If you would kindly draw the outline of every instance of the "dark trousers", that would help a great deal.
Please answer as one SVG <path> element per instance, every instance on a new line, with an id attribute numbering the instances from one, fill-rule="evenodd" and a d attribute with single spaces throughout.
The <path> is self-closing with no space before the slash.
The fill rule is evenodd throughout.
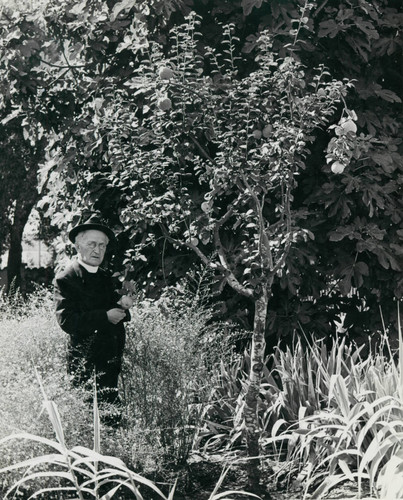
<path id="1" fill-rule="evenodd" d="M 106 403 L 115 404 L 119 403 L 118 386 L 118 379 L 121 368 L 121 359 L 101 359 L 87 358 L 76 355 L 79 354 L 72 349 L 69 354 L 68 366 L 68 370 L 72 377 L 72 382 L 73 386 L 83 388 L 94 391 L 94 382 L 96 382 L 97 394 L 97 400 L 101 403 Z M 93 396 L 89 399 L 93 400 Z"/>

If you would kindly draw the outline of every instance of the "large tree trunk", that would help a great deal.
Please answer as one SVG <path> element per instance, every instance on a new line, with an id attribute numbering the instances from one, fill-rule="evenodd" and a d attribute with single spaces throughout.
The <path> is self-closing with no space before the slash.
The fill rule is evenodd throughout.
<path id="1" fill-rule="evenodd" d="M 38 181 L 37 177 L 39 165 L 44 158 L 46 141 L 45 137 L 33 144 L 24 138 L 22 124 L 16 123 L 13 127 L 0 130 L 0 166 L 4 179 L 0 200 L 0 208 L 9 220 L 5 232 L 4 227 L 1 235 L 6 241 L 6 231 L 9 230 L 9 249 L 7 268 L 7 283 L 6 290 L 8 294 L 21 286 L 22 240 L 23 232 L 31 212 L 40 197 L 38 190 Z M 11 211 L 13 215 L 9 217 Z"/>
<path id="2" fill-rule="evenodd" d="M 6 293 L 12 293 L 21 287 L 22 244 L 23 233 L 29 217 L 33 208 L 37 202 L 39 196 L 36 187 L 36 170 L 33 169 L 24 181 L 25 185 L 19 197 L 16 201 L 16 205 L 13 222 L 10 231 L 10 241 L 7 265 L 7 280 Z"/>
<path id="3" fill-rule="evenodd" d="M 7 281 L 6 292 L 11 294 L 18 290 L 21 286 L 21 275 L 22 253 L 22 236 L 24 227 L 22 227 L 22 231 L 14 224 L 11 229 L 10 234 L 10 243 L 7 264 Z"/>
<path id="4" fill-rule="evenodd" d="M 245 399 L 244 416 L 246 427 L 247 450 L 248 454 L 247 468 L 249 485 L 250 490 L 256 493 L 260 493 L 260 461 L 259 457 L 260 453 L 259 439 L 260 435 L 258 422 L 257 407 L 263 370 L 265 350 L 265 331 L 269 294 L 267 288 L 263 288 L 262 292 L 255 303 L 254 327 L 251 350 L 251 363 L 248 387 Z"/>

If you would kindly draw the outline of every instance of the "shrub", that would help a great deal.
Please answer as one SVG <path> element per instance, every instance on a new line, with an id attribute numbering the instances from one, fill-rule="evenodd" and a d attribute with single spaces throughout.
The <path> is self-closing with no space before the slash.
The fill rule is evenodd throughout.
<path id="1" fill-rule="evenodd" d="M 167 290 L 158 301 L 139 301 L 132 314 L 133 318 L 127 329 L 127 346 L 123 369 L 123 392 L 128 420 L 135 424 L 142 436 L 141 446 L 143 451 L 149 449 L 154 455 L 159 447 L 162 459 L 176 464 L 184 462 L 192 449 L 194 437 L 197 431 L 203 409 L 207 403 L 212 385 L 211 370 L 220 358 L 225 356 L 231 351 L 231 337 L 223 327 L 212 323 L 211 311 L 207 308 L 186 289 L 180 287 Z M 136 446 L 136 457 L 140 452 Z"/>
<path id="2" fill-rule="evenodd" d="M 42 400 L 39 387 L 34 372 L 35 366 L 40 373 L 49 396 L 57 402 L 61 415 L 65 422 L 65 429 L 70 442 L 85 444 L 90 443 L 92 418 L 81 392 L 71 388 L 65 366 L 66 338 L 54 320 L 52 296 L 49 291 L 39 289 L 25 300 L 18 292 L 11 297 L 1 296 L 0 301 L 1 320 L 0 325 L 0 341 L 2 348 L 2 362 L 0 366 L 0 382 L 2 389 L 0 393 L 0 438 L 22 431 L 51 438 L 53 434 L 48 421 L 42 411 Z M 0 457 L 0 467 L 36 456 L 41 449 L 38 442 L 25 442 L 17 447 L 10 441 L 2 446 Z M 8 488 L 14 476 L 2 474 L 1 478 L 0 489 Z"/>
<path id="3" fill-rule="evenodd" d="M 187 289 L 167 292 L 158 302 L 138 298 L 132 320 L 127 327 L 127 346 L 124 356 L 121 390 L 124 418 L 121 428 L 116 429 L 101 426 L 102 454 L 118 457 L 129 467 L 164 475 L 164 467 L 178 464 L 186 459 L 192 447 L 202 409 L 210 390 L 210 369 L 229 349 L 230 338 L 224 342 L 229 327 L 222 328 L 212 323 L 210 311 L 203 304 L 201 299 Z M 58 326 L 54 316 L 52 293 L 39 289 L 26 299 L 17 293 L 10 297 L 2 296 L 0 300 L 1 319 L 0 324 L 0 337 L 3 359 L 0 368 L 0 439 L 22 432 L 48 439 L 53 439 L 53 431 L 42 409 L 42 397 L 34 372 L 37 368 L 48 398 L 57 406 L 69 449 L 79 446 L 90 448 L 93 440 L 92 411 L 87 402 L 88 396 L 83 389 L 72 388 L 66 369 L 66 349 L 67 337 Z M 16 447 L 13 441 L 6 440 L 1 447 L 0 469 L 36 457 L 45 451 L 38 440 L 24 440 Z M 15 470 L 2 475 L 0 490 L 4 492 L 16 479 Z M 102 407 L 101 413 L 111 409 Z"/>
<path id="4" fill-rule="evenodd" d="M 355 481 L 360 494 L 364 487 L 382 498 L 398 498 L 403 487 L 400 474 L 403 469 L 403 446 L 402 351 L 399 364 L 396 364 L 397 354 L 390 349 L 386 332 L 381 342 L 370 351 L 366 357 L 361 355 L 364 348 L 347 343 L 345 338 L 335 339 L 329 347 L 324 339 L 306 345 L 299 339 L 283 350 L 278 347 L 268 359 L 263 373 L 258 408 L 263 455 L 260 460 L 270 475 L 265 479 L 287 489 L 291 485 L 305 485 L 300 498 L 311 491 L 314 498 L 322 498 L 334 487 L 348 481 Z M 215 384 L 209 404 L 205 406 L 203 425 L 198 436 L 198 447 L 202 452 L 227 453 L 242 446 L 243 428 L 242 419 L 238 418 L 241 413 L 242 395 L 249 363 L 248 355 L 221 364 L 214 380 Z"/>
<path id="5" fill-rule="evenodd" d="M 131 498 L 143 499 L 138 484 L 160 498 L 167 498 L 155 483 L 134 472 L 124 463 L 134 463 L 144 470 L 149 465 L 155 469 L 159 460 L 164 459 L 171 453 L 171 460 L 184 460 L 189 452 L 203 402 L 208 393 L 209 381 L 208 373 L 217 356 L 225 356 L 229 349 L 223 338 L 219 341 L 214 333 L 217 327 L 205 327 L 210 318 L 209 311 L 189 294 L 166 294 L 159 304 L 139 299 L 128 329 L 128 347 L 125 354 L 122 394 L 126 418 L 123 428 L 118 430 L 104 428 L 99 425 L 98 410 L 95 404 L 95 417 L 85 401 L 88 395 L 71 387 L 65 365 L 66 337 L 55 322 L 51 293 L 39 290 L 25 300 L 16 293 L 13 298 L 1 297 L 0 341 L 3 346 L 3 360 L 0 370 L 0 382 L 4 389 L 0 396 L 0 468 L 2 497 L 13 495 L 27 497 L 31 494 L 46 500 L 71 497 L 85 498 L 88 494 L 95 499 L 108 492 L 107 498 L 125 498 L 123 490 L 129 488 Z M 209 498 L 213 500 L 232 494 L 254 496 L 243 491 L 218 493 L 225 476 L 225 470 Z M 174 487 L 172 480 L 168 498 L 173 499 Z M 144 444 L 149 452 L 144 454 Z M 42 404 L 46 411 L 41 411 Z"/>

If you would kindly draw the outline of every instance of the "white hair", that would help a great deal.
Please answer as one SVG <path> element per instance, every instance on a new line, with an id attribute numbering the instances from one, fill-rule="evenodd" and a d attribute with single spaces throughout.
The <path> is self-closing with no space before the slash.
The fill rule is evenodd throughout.
<path id="1" fill-rule="evenodd" d="M 87 229 L 89 230 L 84 230 L 79 232 L 75 238 L 74 244 L 76 248 L 77 250 L 78 248 L 76 247 L 85 241 L 87 233 L 90 231 L 92 231 L 92 229 Z M 105 235 L 107 241 L 105 242 L 108 243 L 109 243 L 109 239 L 107 235 L 101 231 L 100 232 Z"/>

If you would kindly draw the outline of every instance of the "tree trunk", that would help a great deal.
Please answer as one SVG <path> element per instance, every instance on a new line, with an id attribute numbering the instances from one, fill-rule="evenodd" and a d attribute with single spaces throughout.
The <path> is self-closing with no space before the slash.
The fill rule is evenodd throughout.
<path id="1" fill-rule="evenodd" d="M 22 253 L 22 235 L 24 227 L 21 232 L 20 230 L 21 229 L 14 224 L 11 228 L 10 235 L 10 243 L 7 264 L 7 283 L 6 292 L 12 294 L 21 287 L 21 275 Z"/>
<path id="2" fill-rule="evenodd" d="M 247 468 L 249 487 L 252 492 L 259 493 L 260 487 L 259 483 L 260 479 L 260 461 L 259 457 L 260 453 L 260 448 L 259 441 L 260 435 L 258 422 L 257 407 L 258 400 L 263 369 L 265 350 L 265 330 L 268 304 L 269 294 L 267 288 L 263 287 L 262 293 L 255 302 L 254 327 L 251 350 L 251 363 L 248 387 L 245 399 L 244 416 L 246 428 L 247 451 L 248 455 Z"/>
<path id="3" fill-rule="evenodd" d="M 38 168 L 45 155 L 46 140 L 45 136 L 35 142 L 28 142 L 24 137 L 23 128 L 20 123 L 15 123 L 14 127 L 0 130 L 0 169 L 6 181 L 2 187 L 3 191 L 0 197 L 0 207 L 3 213 L 9 214 L 14 209 L 7 228 L 9 228 L 9 249 L 7 268 L 7 284 L 6 289 L 7 293 L 12 293 L 21 286 L 22 240 L 24 229 L 33 208 L 40 197 L 38 190 Z M 4 240 L 6 234 L 2 227 Z"/>
<path id="4" fill-rule="evenodd" d="M 26 189 L 16 201 L 16 205 L 13 223 L 10 230 L 10 242 L 7 265 L 7 282 L 6 291 L 8 294 L 13 293 L 21 287 L 22 243 L 23 232 L 31 212 L 38 200 L 38 193 L 36 189 L 36 171 L 35 174 L 35 184 L 30 184 L 27 180 Z"/>

